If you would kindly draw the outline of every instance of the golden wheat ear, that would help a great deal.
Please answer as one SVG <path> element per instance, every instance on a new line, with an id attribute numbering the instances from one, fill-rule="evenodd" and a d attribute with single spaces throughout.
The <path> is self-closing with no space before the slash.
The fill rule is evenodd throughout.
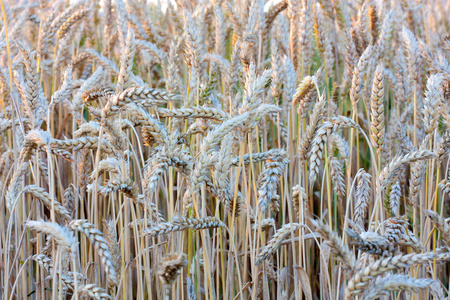
<path id="1" fill-rule="evenodd" d="M 0 1 L 0 229 L 1 253 L 0 292 L 5 298 L 72 299 L 297 299 L 318 296 L 325 299 L 430 298 L 444 299 L 448 293 L 448 265 L 450 241 L 450 170 L 450 73 L 449 0 L 392 1 L 372 0 L 106 0 Z"/>

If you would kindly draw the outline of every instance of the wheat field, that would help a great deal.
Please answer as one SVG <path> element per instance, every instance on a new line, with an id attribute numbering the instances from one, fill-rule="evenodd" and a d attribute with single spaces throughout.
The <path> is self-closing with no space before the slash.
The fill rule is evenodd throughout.
<path id="1" fill-rule="evenodd" d="M 127 0 L 1 0 L 0 69 L 0 295 L 2 299 L 309 299 L 448 299 L 450 283 L 450 171 L 450 0 L 199 0 L 151 1 Z"/>

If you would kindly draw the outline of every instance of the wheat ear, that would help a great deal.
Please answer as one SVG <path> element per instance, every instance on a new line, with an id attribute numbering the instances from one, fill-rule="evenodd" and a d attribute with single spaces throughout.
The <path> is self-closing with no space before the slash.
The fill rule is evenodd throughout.
<path id="1" fill-rule="evenodd" d="M 375 285 L 374 285 L 364 293 L 364 300 L 373 300 L 378 299 L 383 296 L 390 296 L 391 292 L 400 291 L 416 292 L 420 289 L 424 289 L 429 287 L 435 281 L 431 279 L 421 278 L 420 279 L 412 278 L 406 275 L 400 275 L 397 274 L 393 275 L 389 275 L 377 281 Z"/>
<path id="2" fill-rule="evenodd" d="M 108 244 L 112 259 L 114 267 L 116 274 L 120 275 L 121 274 L 122 262 L 121 255 L 121 251 L 118 242 L 117 234 L 115 225 L 113 221 L 114 220 L 109 220 L 103 219 L 104 233 L 105 239 Z M 111 281 L 110 286 L 112 286 L 115 284 Z M 119 279 L 120 281 L 120 276 L 119 277 L 118 275 Z"/>
<path id="3" fill-rule="evenodd" d="M 212 228 L 225 227 L 225 224 L 216 217 L 208 217 L 197 219 L 189 219 L 189 218 L 174 216 L 171 222 L 161 223 L 151 228 L 144 231 L 144 236 L 154 237 L 161 234 L 165 234 L 170 233 L 176 231 L 180 231 L 188 229 L 198 230 Z"/>
<path id="4" fill-rule="evenodd" d="M 362 292 L 366 289 L 368 281 L 375 277 L 390 271 L 409 266 L 422 264 L 433 259 L 437 261 L 448 260 L 450 256 L 448 252 L 442 253 L 440 248 L 435 251 L 437 252 L 430 252 L 419 254 L 408 254 L 406 255 L 402 254 L 385 258 L 378 260 L 357 272 L 348 283 L 346 290 L 346 294 L 350 296 L 358 294 Z"/>
<path id="5" fill-rule="evenodd" d="M 354 254 L 344 242 L 341 238 L 339 238 L 337 234 L 333 231 L 331 229 L 328 225 L 319 220 L 311 220 L 312 224 L 316 227 L 316 229 L 321 236 L 321 237 L 325 239 L 329 245 L 331 249 L 331 251 L 337 255 L 337 259 L 343 264 L 344 268 L 352 274 L 356 268 L 356 260 Z"/>
<path id="6" fill-rule="evenodd" d="M 95 226 L 85 220 L 74 220 L 70 222 L 69 226 L 72 230 L 81 232 L 90 240 L 93 245 L 97 250 L 100 257 L 101 261 L 105 268 L 107 275 L 108 281 L 117 285 L 118 281 L 117 276 L 114 265 L 114 261 L 108 246 L 107 242 L 103 236 L 102 232 L 95 228 Z"/>
<path id="7" fill-rule="evenodd" d="M 158 269 L 157 274 L 161 281 L 164 286 L 164 290 L 165 298 L 163 299 L 170 299 L 170 291 L 172 283 L 176 280 L 177 276 L 181 273 L 182 269 L 187 266 L 188 262 L 186 254 L 182 253 L 169 254 L 163 257 L 163 259 Z"/>
<path id="8" fill-rule="evenodd" d="M 304 225 L 297 223 L 288 223 L 290 224 L 286 224 L 275 233 L 271 239 L 266 245 L 262 251 L 258 254 L 255 265 L 258 265 L 265 260 L 271 255 L 277 251 L 281 245 L 282 242 L 293 232 L 301 228 Z"/>
<path id="9" fill-rule="evenodd" d="M 51 200 L 49 193 L 48 193 L 42 188 L 35 185 L 30 185 L 25 187 L 22 190 L 23 193 L 29 193 L 34 197 L 38 199 L 51 211 L 53 206 L 54 208 L 56 213 L 66 221 L 70 221 L 71 219 L 71 213 L 59 202 L 55 199 Z"/>
<path id="10" fill-rule="evenodd" d="M 99 287 L 95 284 L 88 284 L 81 287 L 81 293 L 85 294 L 97 300 L 101 300 L 112 299 L 112 298 L 104 289 Z"/>
<path id="11" fill-rule="evenodd" d="M 428 215 L 434 224 L 441 234 L 442 237 L 446 244 L 450 246 L 450 227 L 449 220 L 442 217 L 437 213 L 431 210 L 426 210 L 427 215 Z"/>
<path id="12" fill-rule="evenodd" d="M 41 233 L 51 236 L 57 244 L 71 253 L 75 253 L 76 245 L 76 240 L 71 232 L 65 227 L 60 226 L 56 223 L 41 221 L 27 221 L 26 224 L 27 227 Z"/>
<path id="13" fill-rule="evenodd" d="M 384 77 L 384 69 L 382 65 L 378 65 L 374 75 L 372 91 L 371 102 L 371 114 L 372 118 L 371 127 L 371 135 L 372 143 L 379 155 L 383 149 L 384 145 L 385 126 L 384 121 L 384 106 L 383 102 L 384 98 L 384 87 L 383 83 Z"/>

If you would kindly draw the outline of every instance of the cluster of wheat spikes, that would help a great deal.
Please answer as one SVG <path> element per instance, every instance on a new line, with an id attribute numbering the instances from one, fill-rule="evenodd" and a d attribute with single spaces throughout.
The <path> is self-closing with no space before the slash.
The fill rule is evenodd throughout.
<path id="1" fill-rule="evenodd" d="M 450 229 L 450 64 L 450 0 L 224 0 L 178 0 L 161 3 L 135 0 L 68 1 L 0 0 L 2 9 L 0 41 L 0 291 L 1 299 L 236 299 L 447 299 L 449 293 Z"/>

